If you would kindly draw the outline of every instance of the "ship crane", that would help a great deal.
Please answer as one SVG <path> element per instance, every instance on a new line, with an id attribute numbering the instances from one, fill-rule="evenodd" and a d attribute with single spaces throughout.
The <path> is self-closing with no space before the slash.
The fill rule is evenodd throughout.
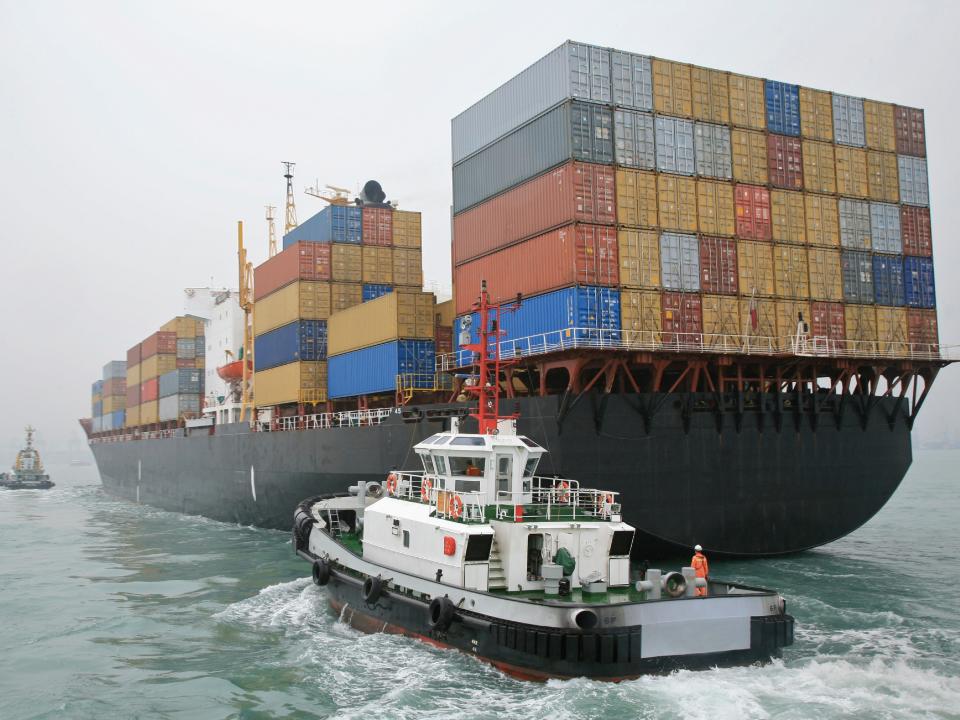
<path id="1" fill-rule="evenodd" d="M 253 355 L 253 263 L 247 260 L 246 250 L 243 243 L 243 221 L 237 221 L 238 237 L 239 305 L 244 314 L 243 323 L 243 348 L 241 390 L 241 411 L 240 418 L 241 422 L 246 419 L 246 414 L 252 405 L 252 391 L 251 362 Z"/>
<path id="2" fill-rule="evenodd" d="M 312 196 L 325 201 L 332 205 L 345 205 L 350 204 L 349 195 L 350 191 L 346 189 L 328 184 L 324 186 L 326 190 L 320 188 L 319 180 L 313 186 L 305 188 L 305 193 Z M 332 195 L 326 191 L 332 191 Z"/>

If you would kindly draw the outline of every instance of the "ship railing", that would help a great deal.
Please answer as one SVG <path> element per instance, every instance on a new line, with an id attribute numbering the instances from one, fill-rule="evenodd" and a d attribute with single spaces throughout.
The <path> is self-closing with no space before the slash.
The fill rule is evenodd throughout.
<path id="1" fill-rule="evenodd" d="M 376 408 L 376 409 L 345 411 L 333 413 L 320 413 L 281 417 L 266 421 L 258 421 L 257 429 L 262 432 L 272 432 L 369 426 L 382 424 L 392 413 L 396 412 L 396 408 Z"/>
<path id="2" fill-rule="evenodd" d="M 143 431 L 89 438 L 89 442 L 98 444 L 109 443 L 119 443 L 137 440 L 162 439 L 176 437 L 179 432 L 178 428 L 149 431 Z"/>
<path id="3" fill-rule="evenodd" d="M 913 343 L 902 340 L 848 340 L 806 335 L 777 336 L 752 333 L 702 333 L 583 328 L 567 328 L 499 342 L 500 358 L 513 359 L 571 350 L 584 349 L 712 354 L 732 354 L 788 356 L 859 357 L 901 359 L 936 360 L 952 359 L 938 343 Z M 437 372 L 447 372 L 477 364 L 477 354 L 467 349 L 436 356 Z"/>

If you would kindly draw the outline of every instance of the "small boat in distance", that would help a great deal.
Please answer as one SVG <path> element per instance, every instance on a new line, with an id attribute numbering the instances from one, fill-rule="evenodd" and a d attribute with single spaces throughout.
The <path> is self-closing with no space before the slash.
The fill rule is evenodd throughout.
<path id="1" fill-rule="evenodd" d="M 25 428 L 26 434 L 26 446 L 18 452 L 14 466 L 10 473 L 0 473 L 0 488 L 7 489 L 50 489 L 54 484 L 44 470 L 39 453 L 33 446 L 33 435 L 35 430 L 31 425 Z"/>
<path id="2" fill-rule="evenodd" d="M 516 417 L 499 414 L 500 359 L 495 350 L 501 307 L 491 308 L 484 286 L 479 301 L 480 341 L 470 349 L 480 355 L 479 374 L 469 388 L 478 398 L 477 434 L 461 433 L 459 418 L 452 418 L 449 431 L 439 432 L 413 446 L 424 468 L 413 472 L 390 471 L 385 484 L 362 482 L 337 495 L 318 496 L 301 502 L 294 516 L 293 544 L 298 555 L 311 563 L 314 583 L 327 588 L 330 604 L 346 622 L 363 631 L 399 633 L 475 656 L 516 677 L 532 680 L 579 677 L 615 681 L 676 669 L 750 664 L 770 660 L 793 642 L 793 618 L 785 612 L 785 601 L 774 591 L 697 577 L 692 567 L 671 572 L 649 569 L 641 579 L 631 579 L 630 552 L 636 529 L 623 521 L 618 493 L 581 487 L 576 480 L 535 474 L 547 451 L 535 441 L 516 432 Z"/>

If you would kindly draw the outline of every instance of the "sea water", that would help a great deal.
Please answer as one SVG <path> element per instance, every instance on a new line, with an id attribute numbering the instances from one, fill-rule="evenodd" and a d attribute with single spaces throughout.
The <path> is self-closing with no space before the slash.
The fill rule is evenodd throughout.
<path id="1" fill-rule="evenodd" d="M 960 471 L 960 451 L 920 452 L 899 491 L 878 515 L 854 534 L 818 550 L 780 559 L 712 562 L 712 575 L 780 590 L 797 622 L 795 644 L 785 650 L 783 659 L 764 666 L 676 673 L 611 684 L 581 680 L 528 683 L 515 680 L 472 658 L 398 636 L 361 634 L 345 625 L 328 607 L 324 590 L 311 585 L 308 565 L 292 555 L 288 533 L 242 527 L 161 511 L 105 496 L 94 467 L 51 467 L 56 489 L 0 492 L 0 719 L 29 718 L 502 718 L 887 718 L 960 717 Z"/>

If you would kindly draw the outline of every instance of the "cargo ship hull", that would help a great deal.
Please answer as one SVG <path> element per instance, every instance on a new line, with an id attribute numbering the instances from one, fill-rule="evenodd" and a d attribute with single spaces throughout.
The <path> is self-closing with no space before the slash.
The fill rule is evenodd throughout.
<path id="1" fill-rule="evenodd" d="M 806 550 L 843 537 L 871 518 L 894 493 L 912 462 L 908 419 L 892 398 L 875 398 L 870 411 L 797 403 L 795 394 L 754 396 L 751 410 L 737 415 L 718 410 L 714 394 L 662 395 L 649 393 L 588 396 L 566 408 L 562 396 L 532 397 L 516 400 L 521 416 L 519 430 L 549 449 L 549 462 L 537 471 L 542 475 L 558 474 L 622 493 L 627 521 L 639 529 L 635 552 L 643 557 L 681 550 L 699 543 L 713 553 L 735 556 L 767 556 Z M 288 530 L 293 508 L 307 496 L 337 492 L 358 481 L 382 481 L 390 469 L 415 467 L 412 445 L 446 426 L 440 415 L 463 409 L 455 405 L 429 405 L 403 409 L 379 425 L 276 432 L 253 432 L 244 425 L 219 426 L 213 435 L 206 428 L 170 438 L 91 443 L 106 492 L 170 511 L 201 515 L 221 521 Z"/>

